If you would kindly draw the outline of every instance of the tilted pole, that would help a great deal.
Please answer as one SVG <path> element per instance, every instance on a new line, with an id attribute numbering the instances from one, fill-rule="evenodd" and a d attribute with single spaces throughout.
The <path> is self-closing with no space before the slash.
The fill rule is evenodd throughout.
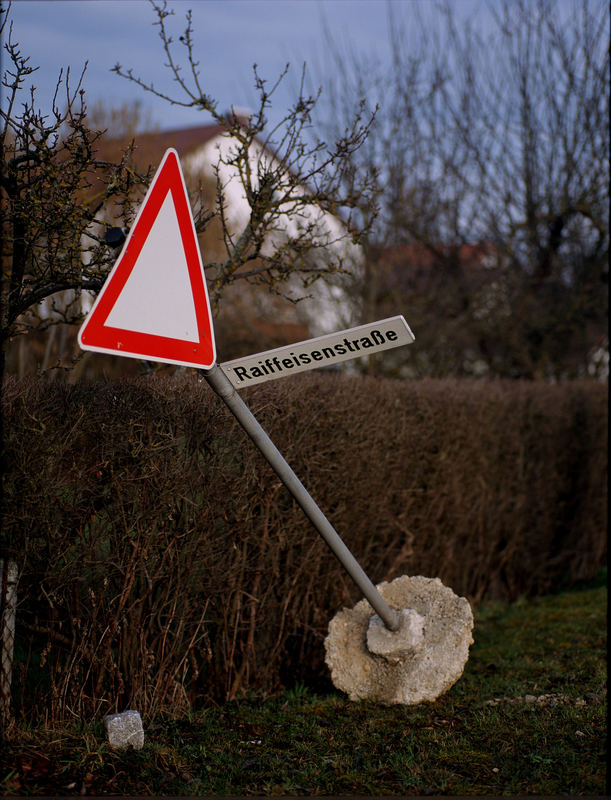
<path id="1" fill-rule="evenodd" d="M 252 413 L 244 403 L 219 365 L 215 363 L 212 368 L 199 370 L 208 383 L 224 402 L 287 488 L 357 586 L 389 630 L 396 631 L 399 627 L 399 617 L 387 604 L 325 516 Z"/>

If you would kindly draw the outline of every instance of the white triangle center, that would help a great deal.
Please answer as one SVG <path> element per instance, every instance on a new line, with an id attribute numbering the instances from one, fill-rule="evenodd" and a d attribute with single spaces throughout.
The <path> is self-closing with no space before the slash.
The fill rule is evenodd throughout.
<path id="1" fill-rule="evenodd" d="M 177 217 L 171 193 L 168 192 L 129 276 L 105 322 L 106 326 L 185 341 L 199 342 L 199 334 L 189 271 Z"/>

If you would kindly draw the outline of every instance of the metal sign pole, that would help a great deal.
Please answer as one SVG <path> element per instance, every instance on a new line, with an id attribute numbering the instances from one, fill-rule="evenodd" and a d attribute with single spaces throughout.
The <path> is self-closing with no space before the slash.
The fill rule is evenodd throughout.
<path id="1" fill-rule="evenodd" d="M 224 402 L 290 492 L 365 597 L 389 630 L 396 631 L 399 627 L 399 617 L 387 604 L 344 543 L 257 420 L 239 396 L 231 383 L 218 364 L 214 364 L 211 369 L 199 370 L 208 383 Z"/>

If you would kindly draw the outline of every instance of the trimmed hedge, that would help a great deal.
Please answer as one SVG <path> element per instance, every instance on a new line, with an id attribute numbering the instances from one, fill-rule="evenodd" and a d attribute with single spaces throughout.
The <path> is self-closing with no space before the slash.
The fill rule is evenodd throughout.
<path id="1" fill-rule="evenodd" d="M 208 386 L 192 375 L 181 378 L 155 378 L 76 384 L 7 380 L 3 391 L 4 441 L 3 551 L 20 565 L 14 705 L 26 717 L 60 718 L 69 713 L 86 717 L 132 706 L 146 714 L 185 707 L 202 698 L 223 699 L 254 688 L 268 693 L 298 681 L 326 681 L 322 642 L 330 616 L 359 599 L 359 593 L 279 481 Z M 473 603 L 543 593 L 592 576 L 606 561 L 607 386 L 585 381 L 563 385 L 476 381 L 397 381 L 314 373 L 251 388 L 243 397 L 374 582 L 407 574 L 437 577 Z"/>

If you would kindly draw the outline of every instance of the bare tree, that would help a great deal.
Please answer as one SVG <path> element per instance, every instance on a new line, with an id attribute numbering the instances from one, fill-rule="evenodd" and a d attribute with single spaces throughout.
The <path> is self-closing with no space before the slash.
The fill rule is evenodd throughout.
<path id="1" fill-rule="evenodd" d="M 328 143 L 317 138 L 312 132 L 312 113 L 318 101 L 318 93 L 305 94 L 303 78 L 297 99 L 275 126 L 269 126 L 267 116 L 275 92 L 289 69 L 289 64 L 271 87 L 259 74 L 255 65 L 252 72 L 259 105 L 247 119 L 238 113 L 221 111 L 216 101 L 205 91 L 194 52 L 194 34 L 191 12 L 187 12 L 185 29 L 175 42 L 168 28 L 173 12 L 166 4 L 151 0 L 161 43 L 177 93 L 170 95 L 156 88 L 154 84 L 117 64 L 114 69 L 117 74 L 137 84 L 145 91 L 166 100 L 171 104 L 203 111 L 226 132 L 226 143 L 215 166 L 216 196 L 212 213 L 220 224 L 224 249 L 223 258 L 206 264 L 212 304 L 217 306 L 226 287 L 239 279 L 264 284 L 272 293 L 283 294 L 288 285 L 294 291 L 296 275 L 305 291 L 316 279 L 353 270 L 354 247 L 363 231 L 354 225 L 353 210 L 370 197 L 371 183 L 365 180 L 346 189 L 345 174 L 355 153 L 367 138 L 371 121 L 362 104 L 356 106 L 345 127 Z M 237 181 L 249 206 L 248 220 L 237 229 L 230 218 L 227 192 L 228 181 Z M 196 219 L 196 228 L 201 231 L 210 223 L 211 213 Z"/>
<path id="2" fill-rule="evenodd" d="M 609 173 L 608 160 L 609 12 L 599 0 L 581 0 L 565 19 L 553 0 L 507 2 L 492 20 L 492 30 L 484 34 L 469 23 L 458 23 L 454 6 L 448 3 L 428 27 L 414 15 L 406 23 L 391 20 L 391 67 L 361 68 L 359 53 L 347 59 L 330 40 L 328 50 L 334 54 L 335 86 L 327 87 L 333 109 L 344 109 L 361 91 L 377 97 L 381 107 L 367 144 L 353 159 L 353 173 L 377 173 L 381 211 L 370 239 L 369 284 L 363 287 L 365 310 L 373 304 L 391 311 L 406 311 L 420 343 L 409 355 L 414 374 L 476 374 L 486 372 L 510 376 L 559 378 L 586 374 L 590 353 L 604 342 L 607 313 Z"/>
<path id="3" fill-rule="evenodd" d="M 99 159 L 95 152 L 102 132 L 92 129 L 88 123 L 81 75 L 75 87 L 71 89 L 69 72 L 59 75 L 51 113 L 45 116 L 37 107 L 35 89 L 24 91 L 24 84 L 36 71 L 13 37 L 12 23 L 8 22 L 8 10 L 2 10 L 1 30 L 8 62 L 2 78 L 7 100 L 0 111 L 0 140 L 2 167 L 0 186 L 2 201 L 0 209 L 2 274 L 0 327 L 1 353 L 0 376 L 3 371 L 7 343 L 15 337 L 34 330 L 43 330 L 62 322 L 73 322 L 82 318 L 80 295 L 83 290 L 99 291 L 116 254 L 94 230 L 93 223 L 100 218 L 100 212 L 111 202 L 117 203 L 125 217 L 132 213 L 132 187 L 146 180 L 129 167 L 129 148 L 115 164 Z"/>
<path id="4" fill-rule="evenodd" d="M 203 88 L 194 54 L 193 30 L 190 11 L 178 46 L 184 50 L 178 54 L 167 27 L 172 11 L 163 3 L 151 2 L 168 66 L 180 93 L 177 97 L 166 96 L 149 83 L 116 65 L 115 72 L 172 103 L 200 109 L 225 130 L 225 142 L 216 165 L 216 196 L 211 210 L 205 188 L 192 196 L 196 228 L 202 233 L 214 220 L 221 230 L 223 256 L 205 264 L 213 306 L 218 307 L 225 289 L 238 279 L 264 285 L 270 292 L 296 300 L 321 276 L 339 276 L 353 271 L 360 252 L 356 246 L 361 232 L 352 224 L 351 211 L 370 191 L 367 182 L 344 193 L 343 174 L 352 156 L 365 140 L 372 120 L 358 107 L 347 128 L 329 144 L 312 136 L 311 117 L 319 96 L 302 92 L 278 124 L 270 130 L 267 115 L 274 93 L 286 72 L 269 88 L 254 67 L 255 85 L 259 99 L 258 109 L 246 120 L 233 112 L 222 113 Z M 91 125 L 106 112 L 96 106 L 89 120 L 80 79 L 72 90 L 69 73 L 60 75 L 50 116 L 37 111 L 34 88 L 18 110 L 25 82 L 35 71 L 12 38 L 12 25 L 5 46 L 9 63 L 3 79 L 8 96 L 2 114 L 2 227 L 3 231 L 2 346 L 20 333 L 82 318 L 81 291 L 99 291 L 116 255 L 103 239 L 109 225 L 129 227 L 148 178 L 136 170 L 132 145 L 105 159 L 102 133 Z M 237 229 L 226 198 L 229 182 L 238 182 L 249 205 L 248 221 Z M 122 114 L 110 120 L 112 130 L 131 122 Z M 65 92 L 64 109 L 60 110 L 60 90 Z M 8 13 L 3 13 L 3 29 L 8 28 Z"/>

